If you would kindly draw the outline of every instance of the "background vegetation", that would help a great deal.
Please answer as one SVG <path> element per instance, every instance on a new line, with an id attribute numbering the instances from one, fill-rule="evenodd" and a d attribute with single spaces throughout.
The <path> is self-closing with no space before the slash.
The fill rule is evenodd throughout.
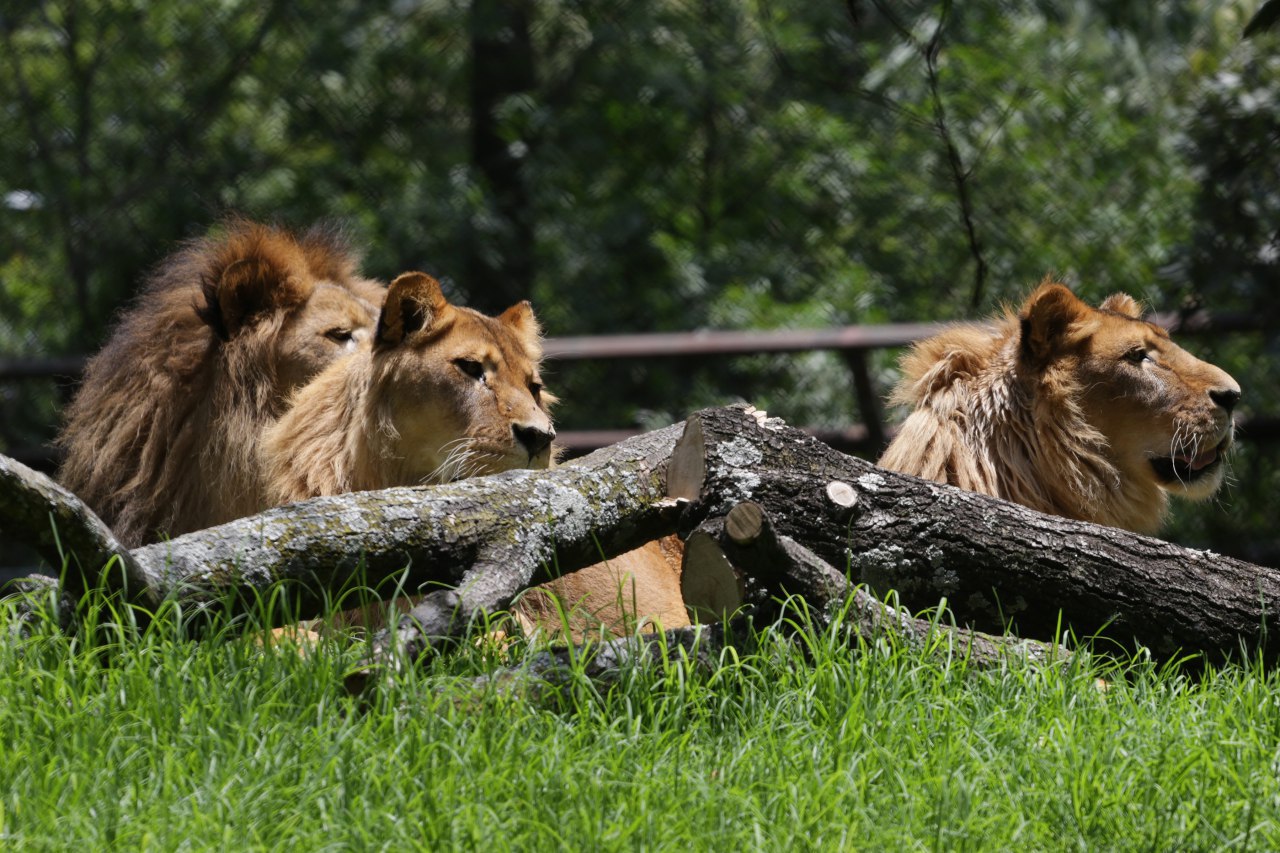
<path id="1" fill-rule="evenodd" d="M 1275 319 L 1280 278 L 1280 46 L 1275 35 L 1240 41 L 1255 1 L 879 2 L 528 0 L 181 2 L 175 0 L 5 3 L 0 29 L 0 358 L 91 352 L 152 264 L 230 210 L 301 226 L 326 217 L 348 221 L 377 277 L 419 267 L 443 277 L 455 298 L 490 311 L 530 296 L 551 335 L 710 328 L 760 328 L 969 317 L 986 314 L 1053 270 L 1091 299 L 1122 288 L 1165 310 L 1198 303 Z M 854 418 L 848 375 L 839 360 L 821 354 L 698 364 L 584 364 L 552 369 L 562 428 L 657 426 L 700 406 L 745 397 L 799 425 L 844 426 Z M 1262 560 L 1276 557 L 1271 497 L 1280 487 L 1276 445 L 1245 444 L 1236 459 L 1237 481 L 1216 504 L 1179 515 L 1169 536 Z M 1199 352 L 1222 362 L 1245 386 L 1244 414 L 1276 413 L 1276 337 L 1268 334 L 1195 342 Z M 32 382 L 1 385 L 3 448 L 48 441 L 66 392 Z M 882 391 L 893 381 L 891 354 L 876 365 Z"/>
<path id="2" fill-rule="evenodd" d="M 1276 329 L 1280 254 L 1280 43 L 1275 35 L 1239 39 L 1257 0 L 969 0 L 822 0 L 219 0 L 0 0 L 0 360 L 92 352 L 149 267 L 231 210 L 302 227 L 324 217 L 347 221 L 377 277 L 416 267 L 439 274 L 455 298 L 490 311 L 530 296 L 551 335 L 713 328 L 764 328 L 980 316 L 1053 270 L 1092 300 L 1122 288 L 1165 310 L 1197 305 L 1248 312 Z M 1201 674 L 1079 655 L 1070 666 L 1009 665 L 990 671 L 886 642 L 850 648 L 837 628 L 780 640 L 708 672 L 644 667 L 603 689 L 579 679 L 534 703 L 469 690 L 500 653 L 469 647 L 402 674 L 366 707 L 343 694 L 340 677 L 362 654 L 360 643 L 263 650 L 236 625 L 214 626 L 215 641 L 191 642 L 171 612 L 140 634 L 105 602 L 87 601 L 79 635 L 37 619 L 20 637 L 9 601 L 0 606 L 0 846 L 28 849 L 382 848 L 605 849 L 1278 849 L 1277 676 L 1244 662 Z M 565 428 L 659 425 L 702 405 L 745 397 L 796 424 L 844 426 L 854 417 L 845 366 L 821 354 L 706 364 L 588 364 L 554 369 Z M 1276 563 L 1280 445 L 1244 442 L 1222 500 L 1178 515 L 1169 537 Z M 1275 333 L 1193 341 L 1242 381 L 1245 415 L 1279 415 Z M 0 451 L 48 441 L 68 390 L 41 381 L 0 384 Z M 888 353 L 875 367 L 882 390 L 894 377 Z M 518 665 L 530 651 L 517 642 L 503 662 Z"/>

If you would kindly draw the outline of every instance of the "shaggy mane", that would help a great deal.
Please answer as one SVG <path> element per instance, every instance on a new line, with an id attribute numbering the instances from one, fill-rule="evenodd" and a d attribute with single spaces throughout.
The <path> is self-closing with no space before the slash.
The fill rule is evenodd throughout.
<path id="1" fill-rule="evenodd" d="M 1080 385 L 1069 365 L 1055 365 L 1039 377 L 1028 377 L 1018 367 L 1019 320 L 1011 311 L 995 325 L 958 325 L 917 345 L 902 362 L 903 376 L 891 400 L 914 408 L 879 465 L 1022 504 L 1040 511 L 1083 520 L 1099 521 L 1114 517 L 1122 477 L 1106 456 L 1107 441 L 1085 418 L 1079 404 Z"/>
<path id="2" fill-rule="evenodd" d="M 261 505 L 256 446 L 260 424 L 281 414 L 285 401 L 277 382 L 278 340 L 284 321 L 303 307 L 320 280 L 357 290 L 360 298 L 376 298 L 377 285 L 356 278 L 357 257 L 335 229 L 317 229 L 298 238 L 277 228 L 237 219 L 227 222 L 218 232 L 190 242 L 155 268 L 137 298 L 121 316 L 107 344 L 86 366 L 81 388 L 65 412 L 65 425 L 56 443 L 66 451 L 58 479 L 93 508 L 128 547 L 154 540 L 162 532 L 175 534 L 255 512 Z M 217 284 L 236 263 L 253 263 L 270 274 L 263 289 L 269 305 L 249 311 L 235 330 L 228 325 L 227 297 L 219 295 Z"/>

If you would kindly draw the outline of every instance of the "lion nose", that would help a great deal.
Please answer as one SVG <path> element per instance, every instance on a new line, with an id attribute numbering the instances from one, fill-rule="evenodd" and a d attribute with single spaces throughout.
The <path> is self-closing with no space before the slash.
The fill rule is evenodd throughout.
<path id="1" fill-rule="evenodd" d="M 535 426 L 513 425 L 512 430 L 517 441 L 524 446 L 530 456 L 536 455 L 545 450 L 556 436 L 554 430 L 545 430 Z"/>
<path id="2" fill-rule="evenodd" d="M 1209 391 L 1209 395 L 1214 402 L 1226 410 L 1229 414 L 1239 401 L 1242 393 L 1238 387 L 1231 388 L 1220 388 Z"/>

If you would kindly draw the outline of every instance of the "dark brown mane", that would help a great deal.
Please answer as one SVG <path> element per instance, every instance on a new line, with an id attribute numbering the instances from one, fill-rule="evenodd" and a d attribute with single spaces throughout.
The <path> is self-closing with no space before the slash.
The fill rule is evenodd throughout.
<path id="1" fill-rule="evenodd" d="M 280 332 L 286 325 L 309 320 L 309 301 L 318 288 L 340 289 L 349 304 L 346 311 L 371 323 L 381 297 L 380 286 L 357 277 L 357 258 L 332 228 L 301 235 L 237 218 L 182 247 L 151 272 L 137 298 L 120 316 L 107 344 L 87 365 L 81 389 L 68 407 L 58 443 L 67 453 L 58 477 L 113 527 L 126 546 L 152 541 L 163 531 L 175 534 L 254 511 L 259 499 L 253 459 L 259 425 L 277 416 L 287 388 L 280 388 Z"/>

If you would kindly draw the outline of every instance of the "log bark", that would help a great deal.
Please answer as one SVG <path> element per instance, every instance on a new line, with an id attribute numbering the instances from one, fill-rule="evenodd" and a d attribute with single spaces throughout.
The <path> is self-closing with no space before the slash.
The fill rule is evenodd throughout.
<path id="1" fill-rule="evenodd" d="M 129 599 L 151 607 L 167 598 L 213 610 L 246 608 L 278 580 L 299 581 L 298 617 L 320 612 L 325 596 L 356 580 L 372 585 L 397 576 L 409 592 L 435 584 L 456 588 L 431 600 L 437 611 L 416 628 L 425 638 L 458 631 L 479 611 L 504 608 L 526 586 L 593 563 L 679 529 L 685 533 L 749 500 L 760 505 L 779 536 L 803 548 L 835 574 L 869 584 L 880 594 L 895 589 L 907 609 L 931 607 L 944 597 L 960 623 L 975 630 L 1054 640 L 1064 624 L 1083 637 L 1106 628 L 1107 636 L 1140 643 L 1161 657 L 1197 651 L 1217 660 L 1247 648 L 1274 663 L 1277 646 L 1264 641 L 1280 629 L 1280 572 L 1114 529 L 1048 516 L 1018 506 L 883 470 L 835 451 L 777 420 L 737 407 L 701 411 L 682 424 L 629 440 L 549 472 L 520 471 L 443 486 L 390 490 L 316 499 L 125 553 L 70 494 L 6 464 L 0 471 L 0 512 L 6 533 L 34 538 L 47 554 L 74 553 L 86 567 L 111 557 L 127 571 L 114 574 Z M 806 559 L 792 559 L 782 586 L 807 597 L 821 594 L 799 572 Z M 60 552 L 44 534 L 51 512 L 57 523 Z M 677 491 L 691 502 L 671 499 L 666 474 L 670 467 Z"/>
<path id="2" fill-rule="evenodd" d="M 804 601 L 809 617 L 823 630 L 839 615 L 841 623 L 865 642 L 892 636 L 944 658 L 964 657 L 979 665 L 994 665 L 1019 656 L 1044 663 L 1067 660 L 1071 654 L 1059 644 L 1028 641 L 1015 636 L 994 636 L 937 621 L 917 618 L 874 596 L 803 545 L 777 532 L 763 506 L 749 501 L 734 506 L 724 519 L 707 519 L 689 536 L 682 579 L 686 602 L 692 608 L 711 612 L 727 603 L 724 590 L 736 587 L 741 593 L 740 599 L 718 617 L 727 617 L 733 609 L 746 604 L 769 612 L 770 604 L 793 595 Z M 698 608 L 699 592 L 710 587 L 719 593 L 714 606 Z M 732 587 L 723 574 L 731 566 L 735 583 Z M 715 584 L 707 583 L 707 574 L 717 579 Z"/>
<path id="3" fill-rule="evenodd" d="M 127 561 L 131 573 L 123 580 L 112 574 L 129 601 L 151 609 L 167 598 L 206 612 L 246 612 L 276 582 L 294 582 L 294 612 L 278 614 L 280 619 L 304 618 L 321 613 L 327 597 L 357 584 L 385 588 L 391 578 L 411 593 L 433 585 L 457 588 L 440 593 L 459 606 L 424 628 L 428 633 L 458 630 L 480 611 L 505 608 L 516 594 L 533 584 L 621 553 L 674 531 L 681 504 L 665 497 L 665 466 L 681 429 L 679 425 L 640 436 L 548 472 L 518 471 L 441 486 L 392 489 L 313 499 L 129 551 L 120 550 L 104 526 L 73 496 L 37 472 L 2 483 L 15 523 L 5 531 L 39 544 L 46 539 L 35 523 L 56 510 L 64 548 L 82 547 L 77 556 L 86 565 L 114 556 Z"/>
<path id="4" fill-rule="evenodd" d="M 65 593 L 77 597 L 98 580 L 100 573 L 117 568 L 122 572 L 113 582 L 118 585 L 145 591 L 148 586 L 143 572 L 129 551 L 120 544 L 110 529 L 76 496 L 48 477 L 9 457 L 0 455 L 0 535 L 28 545 L 57 571 L 66 566 L 62 580 Z"/>
<path id="5" fill-rule="evenodd" d="M 837 452 L 773 418 L 764 422 L 733 408 L 697 412 L 702 446 L 677 449 L 703 457 L 707 474 L 693 518 L 721 516 L 743 501 L 757 501 L 770 515 L 780 534 L 803 544 L 822 559 L 877 591 L 896 590 L 907 608 L 931 607 L 944 596 L 959 622 L 975 629 L 1050 640 L 1065 626 L 1082 638 L 1104 631 L 1109 638 L 1141 644 L 1160 657 L 1199 652 L 1216 661 L 1247 649 L 1274 664 L 1280 644 L 1265 642 L 1280 630 L 1280 571 L 1120 530 L 1038 513 L 1021 506 L 892 472 Z"/>

